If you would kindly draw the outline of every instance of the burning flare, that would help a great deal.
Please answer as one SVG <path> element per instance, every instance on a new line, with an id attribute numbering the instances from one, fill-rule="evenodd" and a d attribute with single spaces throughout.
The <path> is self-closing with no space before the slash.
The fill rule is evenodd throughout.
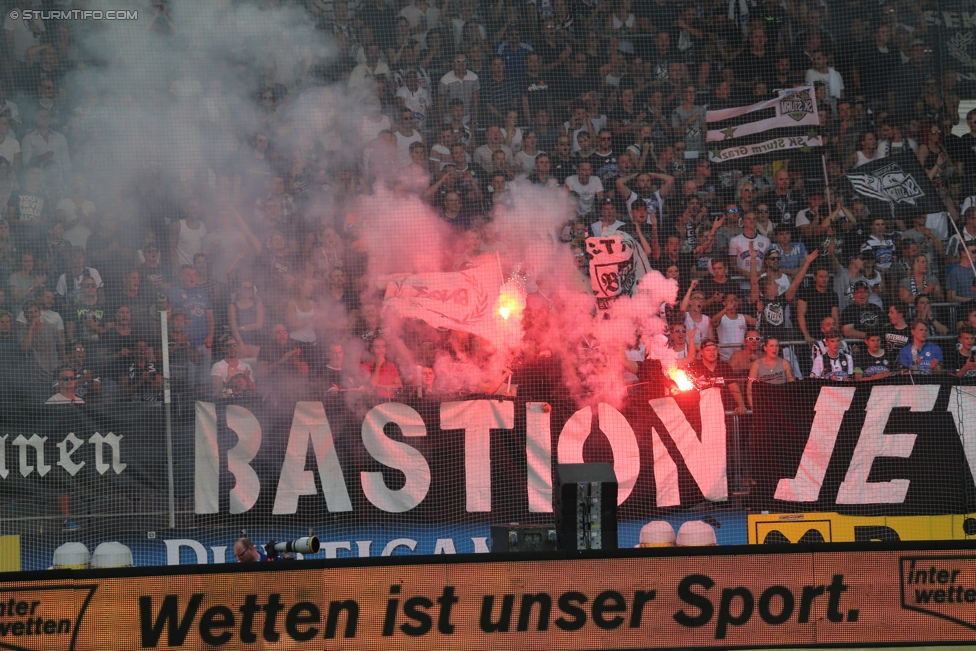
<path id="1" fill-rule="evenodd" d="M 694 385 L 683 370 L 676 367 L 673 367 L 669 372 L 669 376 L 675 384 L 678 391 L 684 392 L 693 389 Z"/>

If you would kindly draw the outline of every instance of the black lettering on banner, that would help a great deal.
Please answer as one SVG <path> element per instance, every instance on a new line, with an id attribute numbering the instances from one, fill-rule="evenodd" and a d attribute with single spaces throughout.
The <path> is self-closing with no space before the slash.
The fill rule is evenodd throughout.
<path id="1" fill-rule="evenodd" d="M 253 630 L 253 625 L 254 615 L 260 611 L 260 607 L 257 603 L 257 595 L 250 594 L 245 597 L 244 604 L 240 606 L 238 610 L 242 613 L 240 633 L 240 638 L 242 643 L 253 644 L 257 638 Z"/>
<path id="2" fill-rule="evenodd" d="M 815 598 L 824 594 L 825 590 L 825 586 L 804 586 L 802 591 L 800 608 L 798 616 L 798 623 L 802 624 L 810 622 L 809 620 L 812 604 Z"/>
<path id="3" fill-rule="evenodd" d="M 299 628 L 300 626 L 318 623 L 321 619 L 321 614 L 317 605 L 309 602 L 299 602 L 290 608 L 286 616 L 285 623 L 285 629 L 287 634 L 293 639 L 297 641 L 307 641 L 317 636 L 319 631 L 318 627 L 312 626 L 303 630 Z"/>
<path id="4" fill-rule="evenodd" d="M 619 592 L 613 591 L 604 591 L 595 597 L 592 609 L 592 614 L 594 623 L 603 630 L 612 630 L 617 628 L 624 622 L 624 617 L 618 615 L 607 619 L 604 616 L 605 613 L 615 613 L 626 612 L 626 604 L 623 597 Z"/>
<path id="5" fill-rule="evenodd" d="M 517 631 L 527 631 L 529 626 L 533 604 L 539 603 L 539 615 L 537 625 L 537 631 L 543 631 L 548 630 L 549 621 L 551 612 L 552 601 L 551 596 L 547 593 L 542 592 L 535 594 L 523 594 L 519 614 L 519 618 L 517 626 Z"/>
<path id="6" fill-rule="evenodd" d="M 344 638 L 354 638 L 356 635 L 359 613 L 359 604 L 354 600 L 346 600 L 344 601 L 334 601 L 330 603 L 326 627 L 325 636 L 328 639 L 334 639 L 337 631 L 339 617 L 342 612 L 346 612 L 346 624 L 344 632 Z"/>
<path id="7" fill-rule="evenodd" d="M 612 239 L 602 239 L 598 242 L 606 246 L 606 250 L 608 254 L 613 254 L 613 245 L 616 241 Z"/>
<path id="8" fill-rule="evenodd" d="M 438 632 L 447 635 L 453 634 L 455 627 L 450 621 L 451 611 L 454 605 L 460 601 L 455 594 L 455 586 L 445 586 L 442 593 L 442 596 L 437 599 L 437 603 L 441 606 L 438 621 Z"/>
<path id="9" fill-rule="evenodd" d="M 395 625 L 397 609 L 398 609 L 399 599 L 389 598 L 388 602 L 382 630 L 383 637 L 389 637 L 393 635 Z M 390 595 L 396 595 L 401 594 L 402 586 L 393 584 L 390 588 Z"/>
<path id="10" fill-rule="evenodd" d="M 561 611 L 567 615 L 571 616 L 571 620 L 561 616 L 556 619 L 554 623 L 559 628 L 566 631 L 575 631 L 584 627 L 586 623 L 586 612 L 581 606 L 587 602 L 588 598 L 583 592 L 571 591 L 562 594 L 558 601 L 558 606 Z"/>
<path id="11" fill-rule="evenodd" d="M 184 642 L 205 594 L 197 593 L 192 596 L 181 620 L 179 616 L 179 595 L 165 595 L 157 616 L 154 616 L 151 596 L 140 596 L 139 601 L 141 636 L 141 647 L 146 648 L 156 648 L 159 642 L 164 627 L 168 627 L 166 646 L 181 646 Z"/>
<path id="12" fill-rule="evenodd" d="M 285 608 L 281 601 L 281 595 L 277 593 L 273 593 L 269 595 L 267 604 L 263 608 L 265 615 L 265 622 L 263 630 L 263 636 L 265 641 L 272 642 L 277 642 L 280 638 L 280 634 L 276 631 L 277 623 L 277 615 Z"/>
<path id="13" fill-rule="evenodd" d="M 740 586 L 739 587 L 723 589 L 718 613 L 715 639 L 725 639 L 728 625 L 742 626 L 750 619 L 754 609 L 754 597 L 748 588 Z M 742 602 L 739 614 L 735 616 L 732 615 L 732 604 L 737 597 Z"/>
<path id="14" fill-rule="evenodd" d="M 795 603 L 792 592 L 785 586 L 776 585 L 768 588 L 761 594 L 758 604 L 758 612 L 763 621 L 771 625 L 778 625 L 788 621 L 794 611 Z M 770 607 L 773 597 L 779 596 L 782 602 L 782 606 L 780 612 L 774 616 Z"/>
<path id="15" fill-rule="evenodd" d="M 512 613 L 514 606 L 515 595 L 511 594 L 503 595 L 501 610 L 497 621 L 492 621 L 495 597 L 494 595 L 486 595 L 483 600 L 480 617 L 480 627 L 484 633 L 504 632 L 508 632 L 510 626 Z"/>
<path id="16" fill-rule="evenodd" d="M 425 610 L 433 607 L 433 603 L 430 599 L 420 596 L 416 596 L 410 598 L 405 601 L 403 611 L 405 616 L 419 623 L 416 624 L 404 623 L 399 628 L 406 634 L 410 636 L 421 636 L 426 634 L 432 629 L 433 621 L 431 617 Z"/>
<path id="17" fill-rule="evenodd" d="M 630 628 L 640 628 L 644 606 L 650 601 L 654 600 L 656 596 L 656 590 L 642 591 L 635 591 L 633 607 L 630 624 Z"/>
<path id="18" fill-rule="evenodd" d="M 678 624 L 688 627 L 699 627 L 708 623 L 714 613 L 714 607 L 708 597 L 698 594 L 691 589 L 694 586 L 700 586 L 708 590 L 715 586 L 715 582 L 706 575 L 694 574 L 685 577 L 679 584 L 677 590 L 678 597 L 686 603 L 699 609 L 700 613 L 696 616 L 688 615 L 683 609 L 674 614 L 673 618 Z"/>
<path id="19" fill-rule="evenodd" d="M 235 624 L 235 619 L 233 614 L 230 609 L 225 606 L 219 605 L 210 608 L 202 615 L 199 626 L 200 636 L 205 643 L 212 646 L 219 646 L 225 644 L 230 641 L 232 637 L 232 633 L 226 630 L 218 634 L 214 634 L 214 629 L 218 630 L 233 627 Z"/>

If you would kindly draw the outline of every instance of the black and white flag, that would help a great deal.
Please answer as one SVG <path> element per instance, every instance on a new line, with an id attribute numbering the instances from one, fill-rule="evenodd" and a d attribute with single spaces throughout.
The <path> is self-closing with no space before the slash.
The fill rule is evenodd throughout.
<path id="1" fill-rule="evenodd" d="M 793 149 L 800 149 L 806 152 L 823 144 L 819 131 L 819 115 L 813 87 L 801 87 L 783 91 L 775 98 L 747 106 L 707 112 L 709 152 L 709 158 L 714 162 L 724 162 L 755 155 L 770 154 Z"/>
<path id="2" fill-rule="evenodd" d="M 900 156 L 879 159 L 853 169 L 846 177 L 852 191 L 863 198 L 870 212 L 875 215 L 890 216 L 894 219 L 910 218 L 915 214 L 921 213 L 927 215 L 944 212 L 945 208 L 934 185 L 914 156 Z"/>

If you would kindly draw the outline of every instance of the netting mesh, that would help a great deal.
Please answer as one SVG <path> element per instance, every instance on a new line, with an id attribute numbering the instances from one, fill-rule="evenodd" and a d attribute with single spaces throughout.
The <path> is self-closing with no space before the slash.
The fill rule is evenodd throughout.
<path id="1" fill-rule="evenodd" d="M 260 543 L 317 534 L 328 556 L 487 552 L 490 523 L 551 523 L 555 463 L 613 462 L 619 484 L 620 546 L 638 545 L 646 522 L 706 520 L 720 544 L 970 536 L 974 505 L 971 377 L 976 375 L 973 256 L 976 252 L 976 108 L 972 2 L 869 2 L 487 0 L 351 0 L 89 3 L 85 12 L 58 1 L 6 0 L 0 47 L 0 277 L 0 527 L 3 570 L 48 568 L 60 543 L 123 541 L 138 565 L 233 561 L 238 537 Z M 760 523 L 762 514 L 828 513 L 834 527 Z"/>

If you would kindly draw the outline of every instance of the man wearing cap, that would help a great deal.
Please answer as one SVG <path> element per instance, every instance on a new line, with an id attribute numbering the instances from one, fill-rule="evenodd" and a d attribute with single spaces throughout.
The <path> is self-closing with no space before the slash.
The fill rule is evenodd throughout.
<path id="1" fill-rule="evenodd" d="M 915 102 L 921 99 L 924 82 L 926 77 L 932 74 L 932 67 L 925 62 L 926 51 L 925 43 L 918 39 L 914 39 L 908 51 L 909 63 L 897 66 L 889 71 L 877 71 L 877 74 L 890 74 L 888 101 L 889 105 L 889 111 L 899 116 L 913 116 Z"/>
<path id="2" fill-rule="evenodd" d="M 735 403 L 735 410 L 742 415 L 748 412 L 738 383 L 728 381 L 735 376 L 732 366 L 719 358 L 719 348 L 717 343 L 714 339 L 708 338 L 703 341 L 700 346 L 701 358 L 690 364 L 687 370 L 691 376 L 705 380 L 716 379 L 725 379 L 727 388 Z M 722 395 L 725 397 L 725 390 Z"/>
<path id="3" fill-rule="evenodd" d="M 857 280 L 853 286 L 853 302 L 844 309 L 841 314 L 842 331 L 845 337 L 861 339 L 865 338 L 867 332 L 879 330 L 883 327 L 885 319 L 884 311 L 876 305 L 869 302 L 870 292 L 869 284 L 864 280 Z"/>

